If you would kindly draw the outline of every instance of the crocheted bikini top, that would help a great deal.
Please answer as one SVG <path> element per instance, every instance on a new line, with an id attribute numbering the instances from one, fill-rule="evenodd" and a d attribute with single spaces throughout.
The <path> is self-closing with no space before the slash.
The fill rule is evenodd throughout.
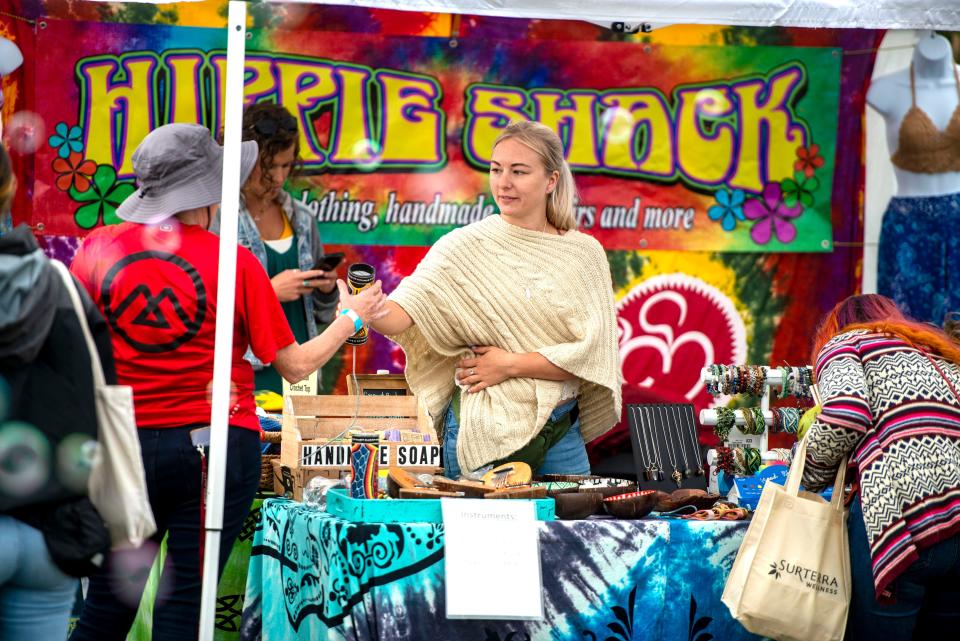
<path id="1" fill-rule="evenodd" d="M 931 119 L 927 113 L 917 106 L 916 97 L 914 68 L 912 64 L 910 71 L 912 105 L 903 118 L 899 131 L 899 142 L 897 151 L 891 158 L 894 165 L 907 171 L 932 174 L 956 171 L 960 171 L 960 103 L 955 109 L 945 129 L 941 131 Z M 958 100 L 960 100 L 960 77 L 957 72 L 956 66 L 952 64 L 958 93 Z"/>

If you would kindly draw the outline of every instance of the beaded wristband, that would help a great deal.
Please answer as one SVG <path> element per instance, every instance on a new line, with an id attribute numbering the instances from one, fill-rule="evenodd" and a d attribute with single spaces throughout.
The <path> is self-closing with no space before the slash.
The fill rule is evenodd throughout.
<path id="1" fill-rule="evenodd" d="M 722 471 L 729 475 L 734 474 L 733 465 L 733 453 L 730 447 L 717 447 L 716 450 L 717 457 L 716 462 L 716 466 L 719 471 Z"/>

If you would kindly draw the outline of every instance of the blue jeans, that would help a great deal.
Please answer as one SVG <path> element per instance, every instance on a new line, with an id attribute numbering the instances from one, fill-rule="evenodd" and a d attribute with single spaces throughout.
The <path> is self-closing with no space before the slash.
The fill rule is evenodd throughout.
<path id="1" fill-rule="evenodd" d="M 149 497 L 158 529 L 152 540 L 158 549 L 165 534 L 169 534 L 161 584 L 163 596 L 158 597 L 153 616 L 152 641 L 189 641 L 198 637 L 201 584 L 200 546 L 204 533 L 201 517 L 201 457 L 190 441 L 189 426 L 158 429 L 138 429 Z M 124 641 L 135 617 L 139 602 L 155 556 L 154 552 L 142 549 L 112 552 L 100 573 L 91 578 L 87 597 L 71 641 Z M 246 517 L 259 484 L 260 472 L 260 446 L 258 432 L 231 426 L 229 430 L 222 533 L 219 554 L 219 569 L 221 573 Z"/>
<path id="2" fill-rule="evenodd" d="M 65 639 L 78 581 L 61 572 L 52 560 L 40 531 L 8 515 L 0 515 L 0 606 L 0 638 L 4 641 L 24 641 L 58 640 Z"/>
<path id="3" fill-rule="evenodd" d="M 870 553 L 859 496 L 851 504 L 848 521 L 852 582 L 852 596 L 845 641 L 895 641 L 915 639 L 954 638 L 960 623 L 960 554 L 960 534 L 918 552 L 920 557 L 898 577 L 891 586 L 896 602 L 892 604 L 881 604 L 876 601 Z"/>
<path id="4" fill-rule="evenodd" d="M 548 450 L 544 462 L 533 474 L 539 475 L 548 474 L 580 474 L 585 475 L 590 473 L 590 465 L 580 427 L 579 416 L 564 435 L 553 447 Z M 462 476 L 456 453 L 459 428 L 459 422 L 450 405 L 447 410 L 444 425 L 443 460 L 445 477 L 456 479 Z M 575 400 L 570 400 L 555 408 L 550 418 L 551 422 L 558 420 L 573 408 Z"/>

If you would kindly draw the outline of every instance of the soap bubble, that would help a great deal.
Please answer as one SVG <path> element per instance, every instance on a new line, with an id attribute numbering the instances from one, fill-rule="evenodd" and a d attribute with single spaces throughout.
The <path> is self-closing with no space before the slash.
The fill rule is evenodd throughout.
<path id="1" fill-rule="evenodd" d="M 57 448 L 57 465 L 58 477 L 63 485 L 76 492 L 82 492 L 86 489 L 95 456 L 97 456 L 99 447 L 98 443 L 85 434 L 74 433 L 69 435 L 62 440 Z"/>
<path id="2" fill-rule="evenodd" d="M 50 474 L 50 444 L 44 435 L 35 427 L 22 421 L 10 421 L 0 425 L 0 493 L 15 497 L 24 497 L 40 490 L 48 481 Z"/>
<path id="3" fill-rule="evenodd" d="M 724 92 L 714 88 L 706 88 L 697 92 L 695 99 L 696 112 L 698 116 L 709 117 L 714 117 L 721 116 L 729 110 L 730 106 L 730 102 L 727 96 Z"/>
<path id="4" fill-rule="evenodd" d="M 230 417 L 238 410 L 237 399 L 239 398 L 237 384 L 231 380 L 229 404 L 230 406 Z M 208 403 L 212 405 L 213 395 L 213 382 L 212 379 L 206 388 L 206 398 Z"/>
<path id="5" fill-rule="evenodd" d="M 351 156 L 365 158 L 364 160 L 359 160 L 355 161 L 355 167 L 361 171 L 366 171 L 371 172 L 378 169 L 382 161 L 382 151 L 374 140 L 364 139 L 354 144 L 351 150 Z"/>
<path id="6" fill-rule="evenodd" d="M 122 603 L 128 607 L 135 609 L 141 600 L 143 590 L 158 552 L 159 547 L 153 540 L 147 540 L 139 548 L 133 549 L 115 550 L 111 553 L 109 579 L 113 595 Z M 156 603 L 162 603 L 170 594 L 173 571 L 161 573 L 157 590 Z"/>
<path id="7" fill-rule="evenodd" d="M 633 133 L 635 122 L 633 115 L 630 110 L 618 107 L 609 107 L 601 114 L 601 123 L 607 140 L 614 143 L 621 144 L 627 142 Z"/>
<path id="8" fill-rule="evenodd" d="M 142 241 L 144 246 L 149 250 L 164 252 L 174 254 L 178 252 L 181 246 L 182 241 L 181 230 L 181 224 L 177 218 L 172 217 L 158 223 L 145 225 L 142 225 Z"/>
<path id="9" fill-rule="evenodd" d="M 8 147 L 21 154 L 34 154 L 45 140 L 45 127 L 43 119 L 39 114 L 28 111 L 20 111 L 13 114 L 5 125 L 4 138 Z"/>

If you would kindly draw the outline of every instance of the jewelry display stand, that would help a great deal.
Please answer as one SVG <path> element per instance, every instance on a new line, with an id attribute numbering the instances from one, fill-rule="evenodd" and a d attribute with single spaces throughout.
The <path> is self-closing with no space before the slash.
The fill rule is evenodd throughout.
<path id="1" fill-rule="evenodd" d="M 692 404 L 635 404 L 626 407 L 634 461 L 639 487 L 646 490 L 658 490 L 670 492 L 679 488 L 690 489 L 707 489 L 707 481 L 704 451 L 699 442 Z"/>
<path id="2" fill-rule="evenodd" d="M 761 434 L 747 434 L 737 428 L 744 425 L 743 416 L 738 412 L 735 417 L 735 422 L 725 442 L 732 447 L 749 447 L 759 449 L 762 453 L 768 450 L 768 427 L 773 421 L 773 416 L 770 410 L 770 399 L 774 388 L 782 388 L 785 382 L 782 368 L 776 367 L 764 368 L 764 376 L 763 385 L 760 395 L 760 408 L 763 413 L 765 428 Z M 705 426 L 716 426 L 718 421 L 718 413 L 716 409 L 705 409 L 700 411 L 700 423 Z M 708 366 L 701 371 L 701 379 L 706 386 L 718 384 L 717 378 Z"/>
<path id="3" fill-rule="evenodd" d="M 795 431 L 801 409 L 793 408 L 792 421 L 785 418 L 786 412 L 792 408 L 778 408 L 771 411 L 770 404 L 774 388 L 781 389 L 780 397 L 791 396 L 810 399 L 811 392 L 816 393 L 815 386 L 811 385 L 809 368 L 741 366 L 709 366 L 702 370 L 701 379 L 711 394 L 721 395 L 725 392 L 730 395 L 741 394 L 760 397 L 760 408 L 746 408 L 734 410 L 733 423 L 723 441 L 723 445 L 741 452 L 757 450 L 761 457 L 768 452 L 768 434 L 771 426 L 787 432 Z M 720 417 L 717 409 L 705 409 L 700 411 L 700 423 L 705 426 L 716 426 Z M 718 450 L 710 449 L 707 454 L 711 474 L 708 480 L 712 491 L 716 491 L 716 462 Z M 750 422 L 763 421 L 763 430 L 759 433 L 747 433 L 739 428 L 747 425 L 746 420 L 750 411 L 756 412 Z M 747 371 L 747 383 L 735 381 L 731 390 L 729 377 L 723 378 L 731 370 Z"/>

